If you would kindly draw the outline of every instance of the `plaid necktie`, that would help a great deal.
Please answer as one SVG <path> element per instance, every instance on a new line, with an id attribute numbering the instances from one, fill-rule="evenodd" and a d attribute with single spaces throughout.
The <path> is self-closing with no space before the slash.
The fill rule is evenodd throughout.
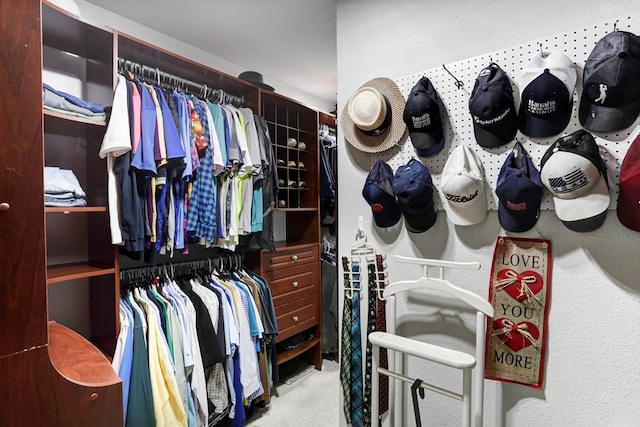
<path id="1" fill-rule="evenodd" d="M 350 291 L 345 291 L 342 320 L 341 341 L 340 376 L 343 390 L 343 410 L 348 424 L 351 423 L 351 355 L 352 351 L 351 346 L 351 330 L 352 320 L 351 316 L 352 308 L 352 300 Z M 347 289 L 351 287 L 349 270 L 349 265 L 347 257 L 342 257 L 344 277 L 344 288 Z"/>
<path id="2" fill-rule="evenodd" d="M 351 419 L 353 427 L 364 427 L 363 398 L 362 359 L 361 332 L 360 311 L 360 269 L 359 264 L 352 262 L 353 282 L 353 295 L 352 314 L 351 337 L 352 346 L 351 369 Z"/>
<path id="3" fill-rule="evenodd" d="M 379 373 L 379 414 L 381 415 L 385 413 L 388 409 L 389 377 Z M 386 273 L 385 275 L 386 266 L 383 255 L 377 254 L 376 257 L 378 276 L 376 282 L 381 294 L 384 289 L 386 281 Z M 376 331 L 386 331 L 386 322 L 385 301 L 377 298 Z M 387 369 L 388 367 L 387 348 L 380 348 L 379 361 L 379 367 Z"/>
<path id="4" fill-rule="evenodd" d="M 367 267 L 368 269 L 368 291 L 367 326 L 367 336 L 370 333 L 375 331 L 376 325 L 376 269 L 375 263 L 369 263 Z M 365 367 L 366 365 L 364 388 L 364 419 L 366 425 L 371 425 L 371 389 L 372 367 L 372 346 L 367 338 L 366 344 Z"/>

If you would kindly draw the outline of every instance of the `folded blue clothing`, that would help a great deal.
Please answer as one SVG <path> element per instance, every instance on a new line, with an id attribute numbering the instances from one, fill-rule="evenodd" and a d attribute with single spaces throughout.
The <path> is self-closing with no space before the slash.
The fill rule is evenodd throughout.
<path id="1" fill-rule="evenodd" d="M 86 109 L 94 113 L 105 113 L 104 105 L 99 103 L 93 103 L 86 101 L 68 93 L 56 90 L 49 85 L 43 82 L 43 88 L 57 95 L 62 97 L 72 104 Z"/>
<path id="2" fill-rule="evenodd" d="M 59 168 L 57 167 L 44 167 L 44 189 L 45 195 L 58 195 L 68 193 L 72 194 L 74 198 L 84 198 L 86 195 L 73 171 Z"/>
<path id="3" fill-rule="evenodd" d="M 63 199 L 51 198 L 45 194 L 45 206 L 50 207 L 83 207 L 87 206 L 87 201 L 83 198 L 75 198 Z"/>
<path id="4" fill-rule="evenodd" d="M 58 111 L 67 112 L 70 114 L 90 118 L 106 119 L 106 115 L 104 112 L 98 113 L 92 111 L 86 108 L 73 104 L 63 97 L 47 89 L 43 89 L 43 107 L 53 109 Z"/>

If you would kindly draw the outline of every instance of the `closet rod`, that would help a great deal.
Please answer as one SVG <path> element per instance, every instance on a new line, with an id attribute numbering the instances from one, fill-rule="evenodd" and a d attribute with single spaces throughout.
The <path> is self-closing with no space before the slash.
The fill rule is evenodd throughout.
<path id="1" fill-rule="evenodd" d="M 128 71 L 137 77 L 147 82 L 170 87 L 176 89 L 181 89 L 197 96 L 207 99 L 211 98 L 214 102 L 227 103 L 239 107 L 244 104 L 244 97 L 227 93 L 221 89 L 212 88 L 204 84 L 198 83 L 160 70 L 156 67 L 152 67 L 142 64 L 120 57 L 118 57 L 118 71 L 123 74 Z"/>
<path id="2" fill-rule="evenodd" d="M 185 271 L 190 271 L 207 268 L 210 270 L 214 267 L 224 269 L 226 267 L 230 269 L 237 269 L 243 266 L 244 258 L 242 254 L 229 251 L 228 253 L 220 253 L 213 257 L 202 259 L 163 264 L 154 266 L 145 266 L 128 268 L 120 270 L 120 279 L 123 281 L 138 279 L 144 279 L 159 276 L 163 277 L 167 276 L 174 277 L 177 272 L 179 274 Z"/>

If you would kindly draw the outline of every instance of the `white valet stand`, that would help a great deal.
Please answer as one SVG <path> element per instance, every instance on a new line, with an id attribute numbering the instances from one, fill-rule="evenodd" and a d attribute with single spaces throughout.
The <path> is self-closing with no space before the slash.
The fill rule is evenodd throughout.
<path id="1" fill-rule="evenodd" d="M 494 309 L 490 303 L 476 294 L 456 286 L 444 278 L 444 268 L 453 268 L 475 270 L 480 269 L 480 264 L 476 262 L 465 263 L 406 257 L 395 255 L 394 260 L 398 262 L 418 264 L 424 266 L 424 275 L 417 280 L 395 282 L 384 289 L 384 297 L 387 301 L 386 308 L 387 332 L 372 332 L 368 337 L 372 345 L 373 361 L 371 418 L 376 427 L 378 418 L 379 378 L 376 372 L 413 385 L 416 379 L 405 376 L 403 370 L 395 371 L 395 352 L 399 353 L 400 358 L 404 354 L 430 361 L 461 370 L 463 379 L 462 394 L 432 384 L 422 383 L 421 387 L 462 401 L 462 426 L 470 426 L 473 417 L 475 427 L 482 427 L 483 413 L 485 343 L 486 318 L 494 316 Z M 396 335 L 396 294 L 419 289 L 440 291 L 467 304 L 477 310 L 475 355 L 413 339 Z M 389 369 L 379 368 L 379 351 L 380 347 L 389 349 Z M 439 277 L 428 277 L 428 267 L 439 267 Z M 471 411 L 472 396 L 475 401 L 473 415 Z M 474 377 L 472 382 L 472 372 L 475 366 Z"/>

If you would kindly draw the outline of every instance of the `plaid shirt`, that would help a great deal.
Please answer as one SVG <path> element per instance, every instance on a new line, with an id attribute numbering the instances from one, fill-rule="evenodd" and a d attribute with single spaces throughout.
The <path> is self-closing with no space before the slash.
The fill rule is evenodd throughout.
<path id="1" fill-rule="evenodd" d="M 216 182 L 213 172 L 213 154 L 211 144 L 208 145 L 200 159 L 200 166 L 195 173 L 195 177 L 187 215 L 187 234 L 191 237 L 204 239 L 208 242 L 215 242 L 216 238 Z M 192 100 L 196 111 L 201 118 L 206 116 L 203 109 L 207 107 L 200 101 L 194 98 Z M 208 120 L 202 120 L 203 129 L 206 136 L 209 132 Z"/>

